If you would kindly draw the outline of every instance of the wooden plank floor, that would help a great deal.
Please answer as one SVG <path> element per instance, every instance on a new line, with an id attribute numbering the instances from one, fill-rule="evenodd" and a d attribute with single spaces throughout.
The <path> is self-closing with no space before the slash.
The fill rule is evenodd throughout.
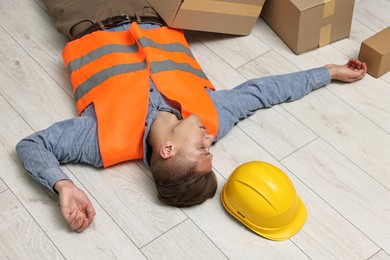
<path id="1" fill-rule="evenodd" d="M 245 121 L 240 122 L 233 131 L 212 148 L 219 187 L 215 197 L 203 204 L 192 208 L 179 209 L 161 205 L 156 198 L 154 184 L 147 169 L 139 162 L 126 163 L 104 170 L 81 165 L 67 165 L 62 168 L 90 197 L 97 212 L 94 224 L 82 234 L 70 232 L 60 214 L 58 199 L 30 179 L 15 153 L 14 147 L 20 139 L 57 121 L 76 116 L 70 83 L 62 62 L 61 53 L 66 41 L 56 30 L 40 0 L 0 0 L 0 231 L 0 259 L 376 259 L 390 259 L 390 101 L 390 72 L 377 80 L 369 75 L 363 80 L 351 85 L 334 83 L 295 102 L 260 111 Z M 390 25 L 390 0 L 356 0 L 351 34 L 349 38 L 301 55 L 295 55 L 260 18 L 249 37 L 237 37 L 200 32 L 187 32 L 188 39 L 195 55 L 216 87 L 220 89 L 229 89 L 249 78 L 279 74 L 321 66 L 327 63 L 345 63 L 349 57 L 357 57 L 361 41 Z M 290 239 L 282 242 L 269 241 L 252 233 L 226 213 L 220 202 L 221 188 L 232 171 L 239 165 L 250 160 L 263 160 L 279 166 L 290 176 L 309 213 L 307 221 L 301 231 Z"/>

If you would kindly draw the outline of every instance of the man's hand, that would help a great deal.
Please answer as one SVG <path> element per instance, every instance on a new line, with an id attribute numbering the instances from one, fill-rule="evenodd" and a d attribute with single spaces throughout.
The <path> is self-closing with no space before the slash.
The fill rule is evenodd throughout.
<path id="1" fill-rule="evenodd" d="M 61 180 L 54 185 L 54 188 L 59 192 L 61 213 L 71 229 L 77 232 L 81 232 L 87 228 L 91 224 L 96 213 L 90 201 L 84 192 L 74 185 L 71 181 L 67 180 Z"/>
<path id="2" fill-rule="evenodd" d="M 345 82 L 354 82 L 363 78 L 365 75 L 367 71 L 367 67 L 365 63 L 360 61 L 356 59 L 350 59 L 347 64 L 343 65 L 341 65 L 329 64 L 325 66 L 328 70 L 331 76 L 332 80 L 337 80 Z"/>

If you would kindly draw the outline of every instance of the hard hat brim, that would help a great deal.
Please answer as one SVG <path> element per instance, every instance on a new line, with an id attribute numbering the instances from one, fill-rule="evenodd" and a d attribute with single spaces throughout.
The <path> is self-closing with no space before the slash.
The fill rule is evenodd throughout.
<path id="1" fill-rule="evenodd" d="M 307 218 L 307 211 L 301 199 L 297 196 L 298 203 L 297 208 L 296 214 L 293 220 L 287 225 L 278 229 L 271 230 L 267 230 L 261 229 L 257 232 L 258 234 L 271 240 L 280 241 L 282 241 L 290 238 L 298 232 L 303 226 Z"/>
<path id="2" fill-rule="evenodd" d="M 234 208 L 230 204 L 225 193 L 225 185 L 222 190 L 221 199 L 222 203 L 225 209 L 234 217 L 246 226 L 251 230 L 257 234 L 265 238 L 276 241 L 282 241 L 288 239 L 297 233 L 301 229 L 305 222 L 307 217 L 307 212 L 304 204 L 301 199 L 297 195 L 297 208 L 295 216 L 289 224 L 281 227 L 275 228 L 268 228 L 260 227 L 256 225 L 247 219 L 244 218 L 235 212 Z"/>

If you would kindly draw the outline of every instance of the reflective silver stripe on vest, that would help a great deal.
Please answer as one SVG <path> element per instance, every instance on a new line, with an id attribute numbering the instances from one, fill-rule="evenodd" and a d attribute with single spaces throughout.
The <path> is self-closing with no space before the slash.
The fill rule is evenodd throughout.
<path id="1" fill-rule="evenodd" d="M 106 80 L 116 75 L 143 70 L 148 68 L 145 60 L 141 62 L 130 64 L 120 64 L 102 70 L 91 76 L 83 83 L 78 86 L 74 95 L 76 102 L 94 88 Z M 139 50 L 137 44 L 130 45 L 108 44 L 88 53 L 83 56 L 68 63 L 68 71 L 69 75 L 89 63 L 94 61 L 103 56 L 114 53 L 135 53 Z M 165 71 L 177 70 L 191 73 L 201 78 L 208 80 L 208 78 L 201 69 L 197 69 L 191 66 L 187 63 L 177 63 L 171 60 L 163 60 L 165 61 L 150 62 L 150 73 L 153 74 Z M 190 49 L 180 43 L 176 43 L 160 44 L 145 37 L 140 37 L 138 40 L 142 48 L 148 47 L 152 47 L 170 52 L 180 52 L 184 53 L 196 61 Z"/>
<path id="2" fill-rule="evenodd" d="M 138 40 L 140 44 L 143 48 L 148 47 L 152 47 L 170 52 L 181 52 L 185 53 L 190 57 L 194 59 L 195 59 L 190 49 L 183 45 L 184 44 L 176 43 L 172 43 L 164 44 L 156 43 L 156 42 L 145 37 L 140 37 Z"/>
<path id="3" fill-rule="evenodd" d="M 177 63 L 171 60 L 163 60 L 165 61 L 150 62 L 150 70 L 151 74 L 153 74 L 165 71 L 174 70 L 179 70 L 191 73 L 196 75 L 201 78 L 208 79 L 207 77 L 201 69 L 197 69 L 193 67 L 186 63 Z M 169 52 L 181 52 L 186 54 L 190 57 L 196 61 L 190 49 L 184 45 L 180 43 L 173 43 L 161 44 L 154 41 L 148 38 L 144 37 L 140 37 L 138 40 L 142 48 L 151 47 Z"/>
<path id="4" fill-rule="evenodd" d="M 80 99 L 91 90 L 109 78 L 120 74 L 137 71 L 144 70 L 147 68 L 145 60 L 144 62 L 140 62 L 131 64 L 122 64 L 113 66 L 103 70 L 97 73 L 92 76 L 86 81 L 78 86 L 75 93 L 75 98 L 76 102 Z M 116 86 L 112 86 L 110 87 L 114 87 Z M 130 81 L 129 84 L 131 84 Z"/>
<path id="5" fill-rule="evenodd" d="M 83 56 L 68 63 L 68 67 L 67 68 L 69 75 L 78 69 L 87 64 L 105 55 L 118 52 L 121 53 L 136 53 L 138 50 L 138 45 L 136 44 L 131 45 L 109 44 L 110 45 L 105 45 L 84 55 Z"/>
<path id="6" fill-rule="evenodd" d="M 159 73 L 160 72 L 172 70 L 178 70 L 191 73 L 196 75 L 201 78 L 208 79 L 207 77 L 201 69 L 197 69 L 193 67 L 186 63 L 177 63 L 171 60 L 163 60 L 165 61 L 151 62 L 150 63 L 150 70 L 151 74 Z"/>

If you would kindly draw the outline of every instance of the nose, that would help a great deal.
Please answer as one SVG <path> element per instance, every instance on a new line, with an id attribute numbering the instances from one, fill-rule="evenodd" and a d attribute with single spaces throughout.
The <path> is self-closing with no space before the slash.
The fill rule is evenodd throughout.
<path id="1" fill-rule="evenodd" d="M 204 138 L 210 145 L 212 143 L 215 138 L 212 134 L 206 134 L 204 137 Z"/>

